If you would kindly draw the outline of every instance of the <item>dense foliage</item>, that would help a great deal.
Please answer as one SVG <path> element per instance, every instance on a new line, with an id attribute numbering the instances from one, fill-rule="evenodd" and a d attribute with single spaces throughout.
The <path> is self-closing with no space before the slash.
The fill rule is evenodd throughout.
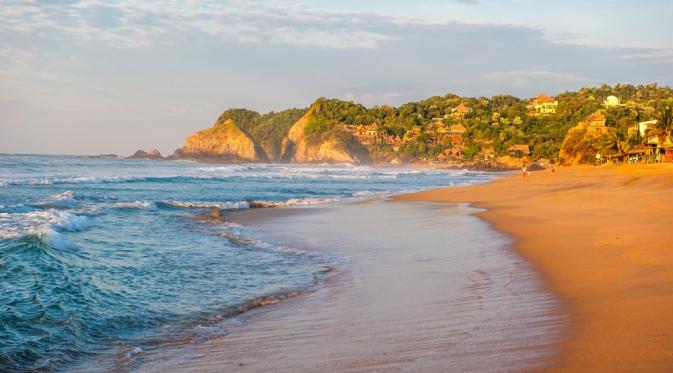
<path id="1" fill-rule="evenodd" d="M 262 115 L 256 112 L 245 109 L 230 109 L 224 112 L 218 119 L 217 123 L 223 123 L 230 119 L 234 121 L 238 126 L 252 138 L 253 138 L 271 160 L 280 158 L 281 145 L 291 126 L 305 113 L 305 109 L 298 109 L 294 108 L 278 112 L 272 112 Z"/>
<path id="2" fill-rule="evenodd" d="M 600 111 L 605 117 L 605 125 L 609 129 L 587 140 L 579 128 L 566 143 L 572 149 L 618 153 L 645 141 L 638 133 L 629 135 L 628 128 L 640 122 L 658 118 L 660 124 L 648 130 L 648 134 L 670 134 L 673 129 L 671 109 L 673 105 L 673 89 L 652 84 L 644 85 L 617 84 L 619 85 L 583 88 L 578 91 L 558 94 L 555 98 L 558 102 L 555 112 L 542 115 L 530 112 L 530 99 L 522 99 L 508 95 L 500 95 L 492 97 L 466 98 L 451 94 L 433 97 L 395 107 L 385 105 L 367 108 L 359 104 L 339 100 L 320 98 L 310 106 L 305 134 L 308 141 L 315 142 L 336 139 L 350 147 L 365 144 L 372 160 L 409 159 L 439 159 L 439 155 L 459 153 L 465 160 L 476 159 L 485 155 L 505 156 L 512 145 L 529 145 L 531 158 L 558 159 L 561 147 L 570 129 L 583 122 L 592 114 Z M 270 155 L 277 155 L 281 140 L 293 123 L 307 111 L 300 108 L 262 115 L 244 109 L 233 109 L 223 113 L 218 122 L 231 118 L 243 129 L 252 135 Z M 376 132 L 375 141 L 365 142 L 357 139 L 358 127 Z M 439 136 L 456 127 L 465 128 L 458 137 Z M 608 96 L 615 96 L 620 100 L 618 105 L 604 105 Z M 464 110 L 456 113 L 460 104 Z"/>

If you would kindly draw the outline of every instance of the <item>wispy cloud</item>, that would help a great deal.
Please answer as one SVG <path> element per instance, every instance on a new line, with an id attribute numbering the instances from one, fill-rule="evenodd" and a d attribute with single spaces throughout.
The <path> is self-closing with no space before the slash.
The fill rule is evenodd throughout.
<path id="1" fill-rule="evenodd" d="M 620 58 L 625 59 L 646 60 L 658 63 L 673 63 L 673 49 L 655 49 L 646 51 L 621 55 Z"/>
<path id="2" fill-rule="evenodd" d="M 246 43 L 272 42 L 297 46 L 336 49 L 373 49 L 398 38 L 375 29 L 372 25 L 378 23 L 379 16 L 370 13 L 354 12 L 318 11 L 304 6 L 283 2 L 253 1 L 238 1 L 218 2 L 214 1 L 184 2 L 180 1 L 137 3 L 114 3 L 95 0 L 84 0 L 54 5 L 29 2 L 10 4 L 0 9 L 0 31 L 7 33 L 16 33 L 70 40 L 75 43 L 98 41 L 113 47 L 130 48 L 145 47 L 152 44 L 172 44 L 204 36 Z"/>

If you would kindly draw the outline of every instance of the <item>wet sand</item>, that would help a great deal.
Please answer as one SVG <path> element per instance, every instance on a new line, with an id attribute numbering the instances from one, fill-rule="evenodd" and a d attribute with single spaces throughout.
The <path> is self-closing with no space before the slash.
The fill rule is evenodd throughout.
<path id="1" fill-rule="evenodd" d="M 516 239 L 514 248 L 540 270 L 550 289 L 567 301 L 572 323 L 570 338 L 559 346 L 562 352 L 559 364 L 548 368 L 555 371 L 590 372 L 672 372 L 673 366 L 673 164 L 611 167 L 561 168 L 557 172 L 543 171 L 524 178 L 519 175 L 500 179 L 485 185 L 437 190 L 396 197 L 399 201 L 471 202 L 474 206 L 488 209 L 479 216 Z"/>
<path id="2" fill-rule="evenodd" d="M 197 343 L 149 351 L 138 371 L 146 372 L 183 371 L 216 372 L 227 371 L 278 372 L 364 371 L 368 372 L 513 371 L 540 369 L 555 364 L 558 344 L 565 336 L 566 322 L 563 302 L 545 291 L 534 268 L 509 248 L 511 240 L 473 215 L 476 210 L 460 204 L 372 202 L 316 208 L 259 209 L 239 214 L 233 218 L 240 222 L 258 227 L 268 241 L 292 247 L 331 253 L 341 263 L 329 274 L 325 283 L 314 292 L 250 311 L 226 323 L 227 335 Z"/>

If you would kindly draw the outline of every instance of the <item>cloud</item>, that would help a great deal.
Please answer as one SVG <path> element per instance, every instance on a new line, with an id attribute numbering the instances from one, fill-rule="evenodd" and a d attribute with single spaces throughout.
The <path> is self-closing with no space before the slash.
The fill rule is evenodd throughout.
<path id="1" fill-rule="evenodd" d="M 244 43 L 271 42 L 296 46 L 332 49 L 375 49 L 398 38 L 375 29 L 370 25 L 378 23 L 380 16 L 371 13 L 357 12 L 322 11 L 285 2 L 241 1 L 218 2 L 214 1 L 188 2 L 175 1 L 138 3 L 106 2 L 94 0 L 82 0 L 64 4 L 18 3 L 0 8 L 0 31 L 7 33 L 22 33 L 80 43 L 98 41 L 112 47 L 123 48 L 142 48 L 153 44 L 168 45 L 207 37 Z"/>
<path id="2" fill-rule="evenodd" d="M 287 0 L 265 1 L 129 1 L 79 0 L 0 2 L 0 118 L 0 145 L 2 151 L 63 152 L 91 152 L 95 150 L 130 153 L 138 147 L 158 147 L 163 151 L 173 151 L 188 133 L 207 126 L 227 107 L 247 107 L 261 112 L 309 105 L 317 96 L 337 97 L 370 105 L 397 104 L 451 92 L 467 96 L 487 96 L 503 92 L 525 98 L 540 92 L 554 93 L 596 83 L 673 83 L 670 65 L 654 62 L 670 60 L 671 52 L 643 49 L 602 48 L 573 44 L 571 34 L 548 35 L 544 28 L 518 24 L 476 21 L 458 22 L 444 19 L 395 16 L 371 12 L 315 8 Z"/>
<path id="3" fill-rule="evenodd" d="M 0 48 L 0 80 L 6 81 L 13 80 L 21 80 L 25 81 L 37 79 L 40 80 L 54 80 L 58 78 L 58 74 L 51 71 L 47 67 L 40 63 L 38 56 L 32 51 L 10 47 Z"/>
<path id="4" fill-rule="evenodd" d="M 632 59 L 635 60 L 646 60 L 657 63 L 673 63 L 673 49 L 655 49 L 636 53 L 624 54 L 619 56 L 620 58 L 628 60 Z"/>

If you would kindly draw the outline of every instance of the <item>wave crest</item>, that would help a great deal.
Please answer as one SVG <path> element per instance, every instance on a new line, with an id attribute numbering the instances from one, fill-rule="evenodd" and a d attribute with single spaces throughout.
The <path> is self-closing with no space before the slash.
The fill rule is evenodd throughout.
<path id="1" fill-rule="evenodd" d="M 26 236 L 32 236 L 37 238 L 49 246 L 54 248 L 61 249 L 73 246 L 60 232 L 73 232 L 87 230 L 90 225 L 89 217 L 77 215 L 64 211 L 49 209 L 50 210 L 28 212 L 26 213 L 4 213 L 0 214 L 0 238 L 16 238 Z"/>

